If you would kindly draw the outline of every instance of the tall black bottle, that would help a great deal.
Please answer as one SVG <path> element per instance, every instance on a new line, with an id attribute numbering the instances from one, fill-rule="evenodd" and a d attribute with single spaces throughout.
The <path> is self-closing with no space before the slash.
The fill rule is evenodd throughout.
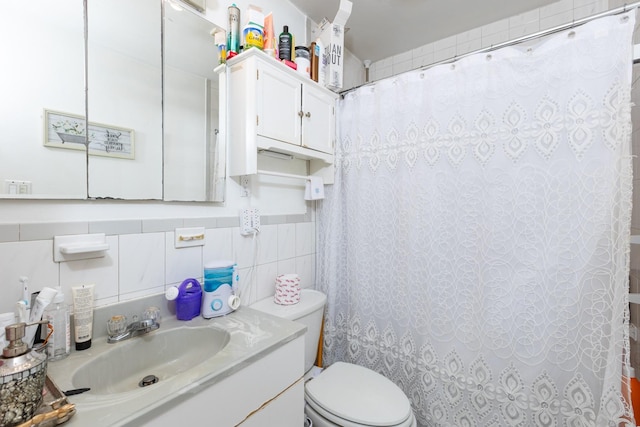
<path id="1" fill-rule="evenodd" d="M 278 54 L 280 60 L 286 60 L 291 61 L 292 45 L 292 35 L 288 31 L 288 26 L 284 24 L 283 28 L 283 32 L 279 35 L 278 44 Z"/>

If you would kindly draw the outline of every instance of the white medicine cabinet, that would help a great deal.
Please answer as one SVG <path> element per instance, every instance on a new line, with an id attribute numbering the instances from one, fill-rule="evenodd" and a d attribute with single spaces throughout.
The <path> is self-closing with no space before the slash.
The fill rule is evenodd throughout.
<path id="1" fill-rule="evenodd" d="M 335 106 L 338 95 L 257 49 L 250 49 L 226 62 L 226 75 L 227 135 L 230 176 L 258 174 L 257 153 L 263 150 L 291 155 L 296 158 L 308 160 L 310 173 L 322 177 L 325 183 L 332 183 L 335 139 Z"/>

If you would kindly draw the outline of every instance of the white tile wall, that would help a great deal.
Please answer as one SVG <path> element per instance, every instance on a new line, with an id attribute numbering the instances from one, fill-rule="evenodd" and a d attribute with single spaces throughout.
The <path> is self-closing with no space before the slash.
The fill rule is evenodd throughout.
<path id="1" fill-rule="evenodd" d="M 370 68 L 370 80 L 375 81 L 413 69 L 425 66 L 484 48 L 571 22 L 594 14 L 625 5 L 621 0 L 560 0 L 547 6 L 476 28 L 469 31 L 448 37 L 416 49 L 374 62 Z"/>
<path id="2" fill-rule="evenodd" d="M 105 221 L 85 223 L 0 224 L 0 312 L 13 311 L 15 302 L 22 298 L 22 292 L 18 280 L 20 276 L 28 276 L 31 293 L 46 287 L 62 286 L 68 304 L 72 303 L 71 286 L 95 282 L 95 303 L 97 307 L 164 292 L 168 286 L 179 284 L 188 277 L 202 278 L 204 263 L 215 260 L 234 260 L 239 266 L 240 282 L 244 304 L 273 295 L 276 275 L 284 273 L 297 273 L 302 277 L 302 287 L 314 287 L 315 251 L 315 224 L 312 215 L 263 216 L 261 231 L 256 237 L 240 235 L 237 218 L 217 218 Z M 104 257 L 77 261 L 57 263 L 53 261 L 53 236 L 65 234 L 81 234 L 89 232 L 106 232 L 110 248 Z M 185 226 L 205 226 L 205 246 L 176 249 L 174 245 L 174 229 Z"/>

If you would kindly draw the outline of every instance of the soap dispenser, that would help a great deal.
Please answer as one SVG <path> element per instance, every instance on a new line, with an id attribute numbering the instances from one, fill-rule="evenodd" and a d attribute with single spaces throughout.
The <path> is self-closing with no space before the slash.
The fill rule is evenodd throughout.
<path id="1" fill-rule="evenodd" d="M 43 391 L 46 377 L 47 361 L 46 353 L 36 350 L 30 350 L 22 340 L 25 334 L 27 324 L 23 322 L 9 325 L 5 327 L 5 338 L 10 344 L 3 349 L 0 361 L 0 406 L 0 425 L 11 427 L 21 424 L 31 419 L 41 404 Z M 36 323 L 46 324 L 47 320 Z"/>

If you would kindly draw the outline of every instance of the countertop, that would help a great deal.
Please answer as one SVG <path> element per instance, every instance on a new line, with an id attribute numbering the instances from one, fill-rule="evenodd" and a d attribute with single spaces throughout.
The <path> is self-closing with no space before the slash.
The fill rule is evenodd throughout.
<path id="1" fill-rule="evenodd" d="M 230 376 L 289 342 L 303 335 L 306 331 L 306 326 L 257 311 L 247 307 L 241 307 L 236 311 L 226 316 L 210 319 L 204 319 L 200 316 L 189 321 L 180 321 L 174 318 L 163 319 L 160 328 L 198 327 L 207 326 L 223 329 L 230 333 L 230 341 L 223 349 L 212 357 L 182 373 L 148 387 L 110 395 L 95 395 L 90 392 L 68 397 L 70 403 L 75 403 L 77 412 L 64 426 L 72 427 L 83 426 L 121 426 L 133 422 L 138 417 L 162 405 L 170 404 L 172 400 L 194 394 Z M 83 351 L 73 351 L 67 358 L 57 361 L 53 361 L 48 364 L 48 374 L 62 391 L 78 388 L 71 383 L 72 375 L 78 368 L 106 350 L 110 349 L 120 344 L 106 344 L 106 337 L 95 337 L 91 348 Z"/>

